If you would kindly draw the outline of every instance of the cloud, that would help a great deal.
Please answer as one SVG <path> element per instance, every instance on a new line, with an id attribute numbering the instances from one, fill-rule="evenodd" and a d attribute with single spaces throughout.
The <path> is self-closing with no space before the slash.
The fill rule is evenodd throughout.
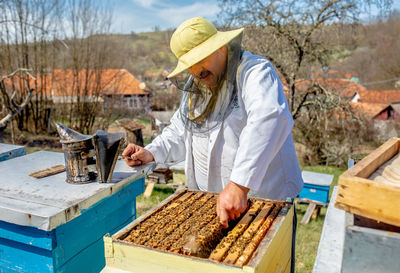
<path id="1" fill-rule="evenodd" d="M 135 3 L 142 7 L 147 8 L 151 8 L 156 2 L 156 0 L 131 0 Z"/>
<path id="2" fill-rule="evenodd" d="M 172 7 L 164 9 L 158 10 L 157 13 L 160 18 L 166 21 L 168 25 L 172 25 L 176 27 L 182 22 L 187 19 L 194 17 L 199 16 L 210 18 L 214 17 L 219 13 L 220 9 L 217 3 L 203 1 L 205 2 L 196 2 L 190 5 L 185 6 L 181 7 Z"/>

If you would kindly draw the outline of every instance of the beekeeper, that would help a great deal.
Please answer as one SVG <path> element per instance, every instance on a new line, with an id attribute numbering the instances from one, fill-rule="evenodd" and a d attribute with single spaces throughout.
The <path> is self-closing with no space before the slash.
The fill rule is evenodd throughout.
<path id="1" fill-rule="evenodd" d="M 200 17 L 196 17 L 183 22 L 171 36 L 170 47 L 178 60 L 178 64 L 168 77 L 182 93 L 180 106 L 171 119 L 171 124 L 150 144 L 143 148 L 130 143 L 122 154 L 128 156 L 127 165 L 133 166 L 153 161 L 166 164 L 175 164 L 185 160 L 185 170 L 188 187 L 207 191 L 220 192 L 217 204 L 217 211 L 222 225 L 227 226 L 228 220 L 237 218 L 247 207 L 247 195 L 279 200 L 296 197 L 302 188 L 303 184 L 291 132 L 293 122 L 283 90 L 281 82 L 271 63 L 263 57 L 241 50 L 241 40 L 243 29 L 222 32 L 217 30 L 210 22 Z"/>

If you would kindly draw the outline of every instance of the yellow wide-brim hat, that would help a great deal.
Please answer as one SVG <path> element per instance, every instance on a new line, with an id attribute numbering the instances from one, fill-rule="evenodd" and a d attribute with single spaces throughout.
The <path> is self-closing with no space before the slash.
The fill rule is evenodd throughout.
<path id="1" fill-rule="evenodd" d="M 243 28 L 224 32 L 218 31 L 212 23 L 201 17 L 196 17 L 184 21 L 176 30 L 171 37 L 170 46 L 172 51 L 178 59 L 178 63 L 176 67 L 168 76 L 168 78 L 174 77 L 207 57 L 229 42 L 243 32 Z"/>

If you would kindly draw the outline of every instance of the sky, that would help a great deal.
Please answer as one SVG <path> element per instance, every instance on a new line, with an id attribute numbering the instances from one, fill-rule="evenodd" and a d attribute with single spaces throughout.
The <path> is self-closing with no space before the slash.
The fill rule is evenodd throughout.
<path id="1" fill-rule="evenodd" d="M 176 28 L 180 23 L 187 19 L 197 16 L 201 16 L 211 21 L 216 21 L 220 9 L 216 0 L 111 0 L 113 8 L 113 21 L 112 32 L 128 34 L 132 32 L 139 33 L 141 32 L 152 31 L 157 27 L 161 30 Z M 393 8 L 400 11 L 400 0 L 393 0 Z M 368 16 L 360 16 L 365 19 Z"/>
<path id="2" fill-rule="evenodd" d="M 152 31 L 157 27 L 162 30 L 175 28 L 183 21 L 192 17 L 201 16 L 211 21 L 215 21 L 220 10 L 217 1 L 209 0 L 172 0 L 168 1 L 158 0 L 113 0 L 113 25 L 112 32 L 117 33 L 129 33 L 133 32 L 137 33 L 141 32 Z"/>

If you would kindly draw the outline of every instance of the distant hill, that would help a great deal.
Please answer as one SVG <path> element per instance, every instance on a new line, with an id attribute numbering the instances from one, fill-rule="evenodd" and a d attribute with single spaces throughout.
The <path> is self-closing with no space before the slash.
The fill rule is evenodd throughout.
<path id="1" fill-rule="evenodd" d="M 139 78 L 143 77 L 145 73 L 154 72 L 161 72 L 164 70 L 172 70 L 176 64 L 176 58 L 170 50 L 169 45 L 170 38 L 173 32 L 174 31 L 159 31 L 155 32 L 150 32 L 135 34 L 112 34 L 108 36 L 116 50 L 113 50 L 115 66 L 127 69 Z"/>

